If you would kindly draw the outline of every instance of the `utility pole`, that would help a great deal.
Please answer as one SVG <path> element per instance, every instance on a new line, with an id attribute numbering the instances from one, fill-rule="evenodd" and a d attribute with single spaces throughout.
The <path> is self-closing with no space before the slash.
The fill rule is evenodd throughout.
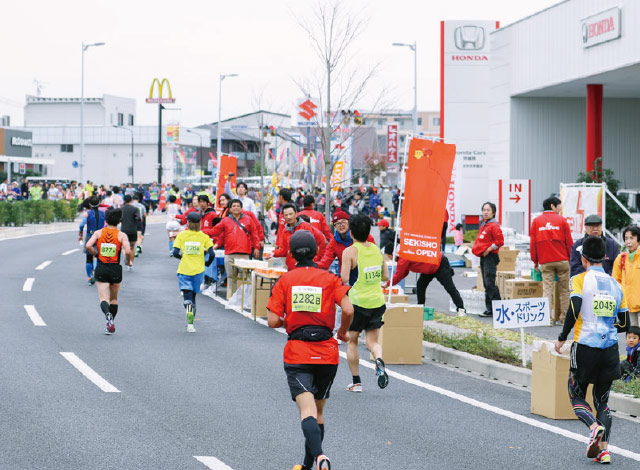
<path id="1" fill-rule="evenodd" d="M 331 66 L 329 60 L 326 61 L 327 79 L 327 102 L 325 140 L 325 154 L 324 156 L 327 161 L 325 167 L 326 171 L 325 194 L 325 216 L 326 220 L 331 220 L 330 213 L 331 189 L 332 160 L 331 155 L 331 87 Z"/>
<path id="2" fill-rule="evenodd" d="M 158 131 L 158 144 L 157 151 L 158 149 L 157 164 L 158 169 L 157 174 L 157 180 L 158 184 L 162 185 L 162 175 L 163 171 L 162 162 L 162 112 L 164 108 L 162 104 L 159 104 L 159 109 L 158 107 L 159 112 Z"/>

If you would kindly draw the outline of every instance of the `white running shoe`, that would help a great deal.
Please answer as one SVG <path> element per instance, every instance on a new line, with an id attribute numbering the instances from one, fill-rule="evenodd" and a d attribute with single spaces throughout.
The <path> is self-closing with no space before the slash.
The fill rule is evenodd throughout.
<path id="1" fill-rule="evenodd" d="M 460 309 L 457 309 L 457 315 L 458 317 L 462 317 L 466 316 L 466 309 L 462 308 L 458 308 Z"/>
<path id="2" fill-rule="evenodd" d="M 350 392 L 354 392 L 361 393 L 362 391 L 362 384 L 360 383 L 354 384 L 352 383 L 347 386 L 346 390 Z"/>
<path id="3" fill-rule="evenodd" d="M 187 324 L 187 332 L 190 333 L 195 333 L 196 331 L 196 330 L 193 324 Z"/>
<path id="4" fill-rule="evenodd" d="M 129 271 L 127 272 L 131 271 L 131 267 L 128 265 L 126 265 L 126 271 Z"/>

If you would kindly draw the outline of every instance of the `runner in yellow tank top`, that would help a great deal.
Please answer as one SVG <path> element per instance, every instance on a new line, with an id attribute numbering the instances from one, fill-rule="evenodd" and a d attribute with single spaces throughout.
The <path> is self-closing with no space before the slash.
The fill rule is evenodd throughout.
<path id="1" fill-rule="evenodd" d="M 379 388 L 385 388 L 388 384 L 388 378 L 382 358 L 382 351 L 379 341 L 379 331 L 383 324 L 382 317 L 385 311 L 386 307 L 381 283 L 388 280 L 388 270 L 380 249 L 374 244 L 367 241 L 371 226 L 371 220 L 366 215 L 358 214 L 349 219 L 350 234 L 354 241 L 353 245 L 344 250 L 342 260 L 341 275 L 343 282 L 350 283 L 353 287 L 349 293 L 349 297 L 354 307 L 354 317 L 349 329 L 352 333 L 347 347 L 347 356 L 353 379 L 352 383 L 347 387 L 347 391 L 362 392 L 362 384 L 359 374 L 358 338 L 361 331 L 366 330 L 366 346 L 375 358 Z"/>

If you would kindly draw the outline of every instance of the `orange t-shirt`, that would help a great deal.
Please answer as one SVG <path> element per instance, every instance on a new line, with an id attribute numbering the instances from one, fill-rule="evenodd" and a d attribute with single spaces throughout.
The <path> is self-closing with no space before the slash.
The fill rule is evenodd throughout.
<path id="1" fill-rule="evenodd" d="M 350 286 L 344 285 L 339 277 L 324 270 L 313 267 L 298 267 L 286 273 L 278 280 L 273 289 L 267 308 L 272 312 L 284 318 L 284 327 L 289 334 L 303 326 L 323 326 L 333 330 L 335 326 L 335 305 L 340 303 L 343 297 L 348 293 Z M 335 337 L 325 341 L 311 342 L 296 340 L 289 340 L 284 349 L 284 362 L 288 364 L 339 364 L 339 358 L 338 345 Z"/>
<path id="2" fill-rule="evenodd" d="M 120 260 L 120 253 L 122 245 L 118 238 L 119 230 L 114 227 L 105 226 L 102 230 L 100 238 L 96 241 L 96 250 L 98 254 L 98 259 L 101 263 L 108 264 L 119 264 Z"/>

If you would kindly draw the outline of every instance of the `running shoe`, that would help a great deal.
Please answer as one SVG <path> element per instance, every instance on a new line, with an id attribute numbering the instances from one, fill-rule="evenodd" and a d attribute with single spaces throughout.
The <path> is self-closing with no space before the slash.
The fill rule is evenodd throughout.
<path id="1" fill-rule="evenodd" d="M 194 312 L 193 305 L 191 301 L 187 301 L 186 304 L 186 313 L 187 323 L 191 325 L 193 325 L 194 317 Z"/>
<path id="2" fill-rule="evenodd" d="M 350 392 L 354 392 L 361 393 L 362 391 L 362 384 L 360 383 L 352 383 L 347 386 L 346 390 Z"/>
<path id="3" fill-rule="evenodd" d="M 464 308 L 461 308 L 457 309 L 457 315 L 458 317 L 462 317 L 466 316 L 466 310 Z"/>
<path id="4" fill-rule="evenodd" d="M 385 369 L 385 365 L 382 359 L 378 358 L 376 361 L 376 374 L 378 377 L 378 384 L 379 388 L 384 389 L 388 385 L 389 379 Z"/>
<path id="5" fill-rule="evenodd" d="M 142 253 L 142 248 L 139 246 L 137 246 L 136 249 L 136 257 L 140 254 Z"/>
<path id="6" fill-rule="evenodd" d="M 195 333 L 196 331 L 196 330 L 193 324 L 187 324 L 187 332 L 190 333 Z"/>
<path id="7" fill-rule="evenodd" d="M 329 459 L 324 455 L 319 455 L 316 461 L 316 466 L 317 470 L 331 470 L 331 465 Z"/>
<path id="8" fill-rule="evenodd" d="M 126 271 L 130 272 L 131 270 L 131 266 L 127 265 L 126 266 Z"/>
<path id="9" fill-rule="evenodd" d="M 94 281 L 95 282 L 92 278 L 88 278 L 88 286 L 90 286 L 94 285 Z"/>
<path id="10" fill-rule="evenodd" d="M 113 322 L 114 321 L 108 320 L 105 326 L 105 330 L 104 331 L 106 335 L 110 335 L 114 333 L 115 333 L 115 326 Z"/>
<path id="11" fill-rule="evenodd" d="M 610 464 L 611 462 L 611 457 L 609 451 L 606 449 L 602 449 L 604 450 L 601 450 L 597 457 L 594 458 L 594 462 L 600 463 L 603 464 Z"/>
<path id="12" fill-rule="evenodd" d="M 595 426 L 590 434 L 590 439 L 589 444 L 587 450 L 587 458 L 594 458 L 598 456 L 600 450 L 599 447 L 600 442 L 604 436 L 605 432 L 605 428 L 600 425 Z"/>
<path id="13" fill-rule="evenodd" d="M 493 315 L 494 314 L 490 311 L 485 311 L 485 312 L 478 314 L 478 316 L 483 317 L 492 317 Z"/>

